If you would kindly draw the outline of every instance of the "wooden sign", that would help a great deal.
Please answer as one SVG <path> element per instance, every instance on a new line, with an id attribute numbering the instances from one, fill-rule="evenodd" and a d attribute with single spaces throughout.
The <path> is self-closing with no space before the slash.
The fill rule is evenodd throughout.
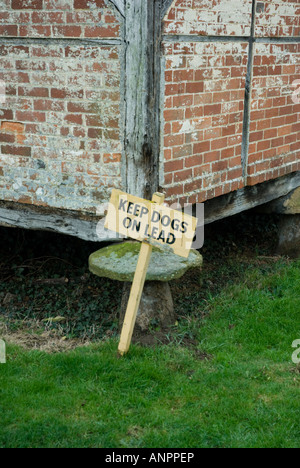
<path id="1" fill-rule="evenodd" d="M 140 241 L 146 241 L 152 245 L 154 245 L 171 248 L 177 255 L 187 258 L 189 254 L 193 241 L 197 224 L 197 219 L 180 211 L 173 210 L 161 204 L 142 199 L 122 192 L 118 190 L 113 190 L 105 224 L 105 228 L 127 237 Z M 160 200 L 162 195 L 159 194 Z"/>
<path id="2" fill-rule="evenodd" d="M 122 356 L 128 352 L 130 345 L 148 269 L 151 257 L 152 249 L 152 244 L 157 244 L 167 246 L 173 249 L 174 253 L 184 257 L 188 257 L 193 240 L 197 224 L 197 219 L 190 216 L 163 206 L 164 200 L 164 195 L 159 193 L 154 194 L 152 201 L 144 200 L 122 192 L 118 190 L 113 190 L 107 215 L 105 224 L 105 228 L 134 239 L 142 241 L 141 248 L 125 316 L 118 349 L 120 355 Z"/>

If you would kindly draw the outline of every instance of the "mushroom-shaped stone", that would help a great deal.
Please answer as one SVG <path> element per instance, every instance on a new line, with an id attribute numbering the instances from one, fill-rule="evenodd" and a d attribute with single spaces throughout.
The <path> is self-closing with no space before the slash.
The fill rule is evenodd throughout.
<path id="1" fill-rule="evenodd" d="M 136 326 L 136 330 L 144 332 L 153 324 L 165 327 L 174 324 L 176 320 L 171 292 L 168 281 L 180 278 L 191 268 L 200 268 L 202 265 L 202 257 L 198 251 L 194 250 L 191 251 L 188 258 L 179 257 L 170 250 L 160 250 L 159 248 L 153 247 L 150 263 L 146 277 L 146 281 L 137 317 Z M 141 243 L 129 241 L 123 243 L 110 245 L 92 254 L 89 259 L 89 268 L 92 273 L 100 277 L 106 277 L 115 280 L 125 282 L 123 294 L 120 317 L 120 323 L 122 323 L 124 318 L 129 297 L 130 291 L 136 268 L 141 245 Z"/>

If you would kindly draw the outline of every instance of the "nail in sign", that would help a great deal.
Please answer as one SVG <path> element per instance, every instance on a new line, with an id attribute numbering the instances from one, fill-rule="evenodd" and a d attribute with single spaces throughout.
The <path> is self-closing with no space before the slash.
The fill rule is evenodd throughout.
<path id="1" fill-rule="evenodd" d="M 191 216 L 163 205 L 136 197 L 117 190 L 113 190 L 105 223 L 105 228 L 129 238 L 132 238 L 139 241 L 145 241 L 153 245 L 168 247 L 172 249 L 177 255 L 187 258 L 189 254 L 193 241 L 197 224 L 197 219 Z"/>

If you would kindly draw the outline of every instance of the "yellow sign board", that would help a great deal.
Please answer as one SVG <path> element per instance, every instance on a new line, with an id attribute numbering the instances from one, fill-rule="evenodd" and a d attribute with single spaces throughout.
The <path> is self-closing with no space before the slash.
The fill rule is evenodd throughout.
<path id="1" fill-rule="evenodd" d="M 171 248 L 175 254 L 186 258 L 189 254 L 193 241 L 197 225 L 197 219 L 180 211 L 171 209 L 167 206 L 133 196 L 117 190 L 113 190 L 105 223 L 105 228 L 127 237 L 140 241 L 146 241 L 152 245 L 158 245 Z"/>

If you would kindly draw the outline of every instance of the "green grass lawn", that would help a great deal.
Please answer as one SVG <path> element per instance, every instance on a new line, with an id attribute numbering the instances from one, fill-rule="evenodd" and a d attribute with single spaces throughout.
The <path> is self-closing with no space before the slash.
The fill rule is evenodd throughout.
<path id="1" fill-rule="evenodd" d="M 153 348 L 132 347 L 129 354 L 121 360 L 116 357 L 117 343 L 116 339 L 62 353 L 50 354 L 9 345 L 7 365 L 0 365 L 1 382 L 0 393 L 0 447 L 82 447 L 129 448 L 136 447 L 159 448 L 232 447 L 300 447 L 300 400 L 299 395 L 300 367 L 291 362 L 293 340 L 300 339 L 300 262 L 277 261 L 266 274 L 261 268 L 250 269 L 240 283 L 229 285 L 197 306 L 197 299 L 193 296 L 193 313 L 181 319 L 175 332 L 178 339 L 169 345 L 159 345 Z M 191 335 L 197 343 L 196 347 L 184 347 L 179 337 Z M 207 359 L 199 359 L 203 352 Z"/>

